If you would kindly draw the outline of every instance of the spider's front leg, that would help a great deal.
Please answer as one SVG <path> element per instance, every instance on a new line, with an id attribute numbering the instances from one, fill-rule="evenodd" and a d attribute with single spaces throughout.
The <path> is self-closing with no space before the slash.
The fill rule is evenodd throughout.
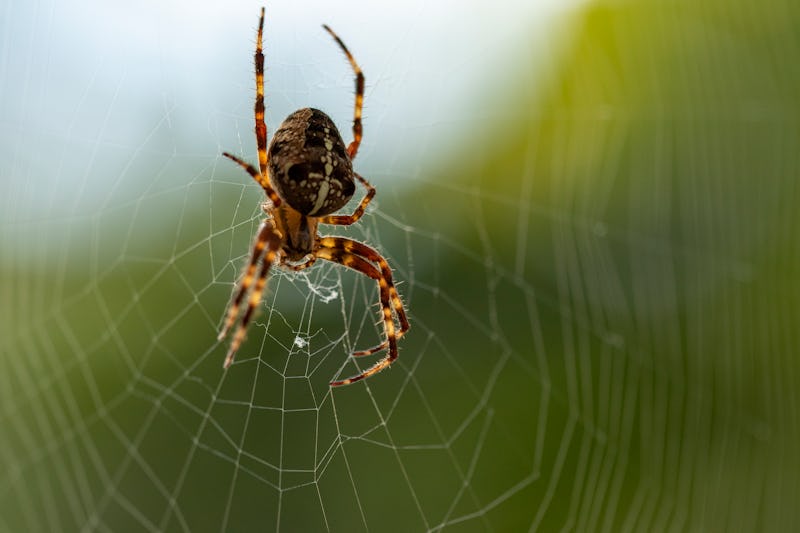
<path id="1" fill-rule="evenodd" d="M 249 297 L 247 306 L 240 323 L 235 333 L 224 362 L 224 368 L 229 368 L 245 336 L 247 328 L 255 310 L 260 303 L 262 295 L 270 269 L 275 259 L 281 244 L 281 238 L 271 219 L 265 219 L 261 224 L 251 251 L 251 255 L 239 288 L 232 299 L 223 328 L 218 336 L 218 340 L 222 340 L 227 334 L 236 321 L 242 301 L 255 280 L 255 285 Z M 255 277 L 259 260 L 263 261 L 257 277 Z"/>
<path id="2" fill-rule="evenodd" d="M 222 155 L 233 161 L 248 172 L 253 179 L 264 189 L 265 193 L 270 199 L 275 207 L 279 206 L 281 203 L 281 199 L 277 193 L 272 187 L 266 175 L 261 173 L 250 164 L 236 156 L 228 152 L 223 152 Z"/>
<path id="3" fill-rule="evenodd" d="M 362 113 L 365 85 L 365 79 L 362 71 L 356 62 L 354 57 L 336 33 L 326 25 L 322 26 L 333 38 L 340 47 L 346 56 L 355 74 L 355 98 L 353 128 L 353 141 L 348 145 L 347 150 L 348 154 L 351 159 L 355 158 L 363 136 L 362 121 Z"/>
<path id="4" fill-rule="evenodd" d="M 260 17 L 256 41 L 256 50 L 254 54 L 254 61 L 256 80 L 256 98 L 254 106 L 255 128 L 260 171 L 261 175 L 266 175 L 268 159 L 267 154 L 267 130 L 265 122 L 264 87 L 264 57 L 262 49 L 262 42 L 265 12 L 264 6 L 262 7 Z"/>
<path id="5" fill-rule="evenodd" d="M 368 191 L 355 210 L 352 215 L 331 215 L 320 218 L 320 223 L 334 225 L 351 225 L 358 221 L 363 215 L 368 205 L 374 197 L 376 193 L 376 189 L 368 181 L 355 172 L 354 175 L 367 190 Z"/>
<path id="6" fill-rule="evenodd" d="M 254 108 L 255 131 L 259 163 L 259 170 L 242 159 L 228 152 L 221 154 L 230 159 L 246 170 L 251 176 L 263 189 L 276 208 L 281 203 L 281 199 L 270 184 L 267 169 L 268 162 L 267 143 L 267 129 L 265 121 L 264 86 L 264 57 L 262 49 L 262 41 L 265 11 L 262 6 L 256 41 L 256 50 L 254 56 L 254 60 L 256 83 L 256 96 Z"/>

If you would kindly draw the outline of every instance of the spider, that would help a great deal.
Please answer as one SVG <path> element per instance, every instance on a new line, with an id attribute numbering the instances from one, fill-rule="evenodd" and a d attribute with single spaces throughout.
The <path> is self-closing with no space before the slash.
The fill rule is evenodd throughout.
<path id="1" fill-rule="evenodd" d="M 324 259 L 357 271 L 377 281 L 385 340 L 372 348 L 354 352 L 352 356 L 365 356 L 388 349 L 386 356 L 361 373 L 342 380 L 329 382 L 331 386 L 347 385 L 371 376 L 388 367 L 398 356 L 397 342 L 410 328 L 402 302 L 394 285 L 389 264 L 377 251 L 363 243 L 343 237 L 318 235 L 318 224 L 347 226 L 358 222 L 377 190 L 353 169 L 352 162 L 356 156 L 362 137 L 362 111 L 364 92 L 364 75 L 343 41 L 326 25 L 322 25 L 344 53 L 354 72 L 356 88 L 352 140 L 346 148 L 338 130 L 330 117 L 320 110 L 304 108 L 291 113 L 278 128 L 267 149 L 267 130 L 264 118 L 264 57 L 262 51 L 262 38 L 265 14 L 261 7 L 254 58 L 256 79 L 255 126 L 259 169 L 226 151 L 221 154 L 239 165 L 263 188 L 267 198 L 261 207 L 266 216 L 260 224 L 239 288 L 234 293 L 218 340 L 223 340 L 237 321 L 245 296 L 249 293 L 245 310 L 233 336 L 224 363 L 226 369 L 231 365 L 261 298 L 271 267 L 275 265 L 295 271 L 301 271 L 313 265 L 317 259 Z M 367 192 L 351 215 L 333 215 L 354 196 L 356 179 Z M 395 323 L 395 315 L 400 325 L 398 332 Z"/>

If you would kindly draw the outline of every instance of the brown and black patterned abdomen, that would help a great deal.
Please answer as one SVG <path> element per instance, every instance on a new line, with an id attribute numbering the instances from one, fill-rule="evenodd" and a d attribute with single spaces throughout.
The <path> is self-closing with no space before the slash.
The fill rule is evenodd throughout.
<path id="1" fill-rule="evenodd" d="M 285 202 L 304 215 L 318 217 L 332 213 L 342 208 L 354 194 L 355 188 L 352 165 L 342 138 L 332 120 L 324 112 L 310 108 L 303 108 L 289 115 L 274 134 L 268 150 L 268 166 L 271 185 Z"/>

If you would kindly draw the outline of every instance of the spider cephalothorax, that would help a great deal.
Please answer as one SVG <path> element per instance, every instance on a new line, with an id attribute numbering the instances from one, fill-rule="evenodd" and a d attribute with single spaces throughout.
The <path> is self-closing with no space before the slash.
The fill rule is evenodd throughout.
<path id="1" fill-rule="evenodd" d="M 219 337 L 224 338 L 236 322 L 245 296 L 250 292 L 246 307 L 223 364 L 229 368 L 243 340 L 254 312 L 260 300 L 272 264 L 297 271 L 310 267 L 318 259 L 328 260 L 358 271 L 377 281 L 386 340 L 371 348 L 354 352 L 354 356 L 371 355 L 387 348 L 388 355 L 361 373 L 343 380 L 330 382 L 334 386 L 348 384 L 366 378 L 388 367 L 398 356 L 397 341 L 409 328 L 404 308 L 393 282 L 390 266 L 379 253 L 365 244 L 343 237 L 320 237 L 317 232 L 318 224 L 351 225 L 360 219 L 376 191 L 364 178 L 354 172 L 352 165 L 362 138 L 361 118 L 364 89 L 364 77 L 354 58 L 339 37 L 328 26 L 323 26 L 344 52 L 356 75 L 356 90 L 352 142 L 346 147 L 335 124 L 324 112 L 310 108 L 303 108 L 289 115 L 276 131 L 268 148 L 264 109 L 262 36 L 265 11 L 262 7 L 256 43 L 255 61 L 256 81 L 255 128 L 260 169 L 227 152 L 223 154 L 243 167 L 262 187 L 269 200 L 264 203 L 265 218 L 260 226 L 238 290 L 234 294 Z M 353 197 L 356 180 L 366 188 L 367 192 L 352 215 L 333 215 Z M 395 317 L 399 323 L 399 332 L 395 324 Z"/>

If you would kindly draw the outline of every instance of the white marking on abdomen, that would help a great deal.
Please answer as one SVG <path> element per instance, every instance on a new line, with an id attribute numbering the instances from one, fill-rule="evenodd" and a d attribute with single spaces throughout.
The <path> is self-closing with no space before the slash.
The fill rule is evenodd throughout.
<path id="1" fill-rule="evenodd" d="M 313 208 L 309 213 L 310 216 L 314 216 L 322 207 L 327 197 L 330 190 L 330 186 L 327 180 L 323 180 L 320 184 L 319 190 L 317 192 L 316 200 L 315 204 Z"/>

